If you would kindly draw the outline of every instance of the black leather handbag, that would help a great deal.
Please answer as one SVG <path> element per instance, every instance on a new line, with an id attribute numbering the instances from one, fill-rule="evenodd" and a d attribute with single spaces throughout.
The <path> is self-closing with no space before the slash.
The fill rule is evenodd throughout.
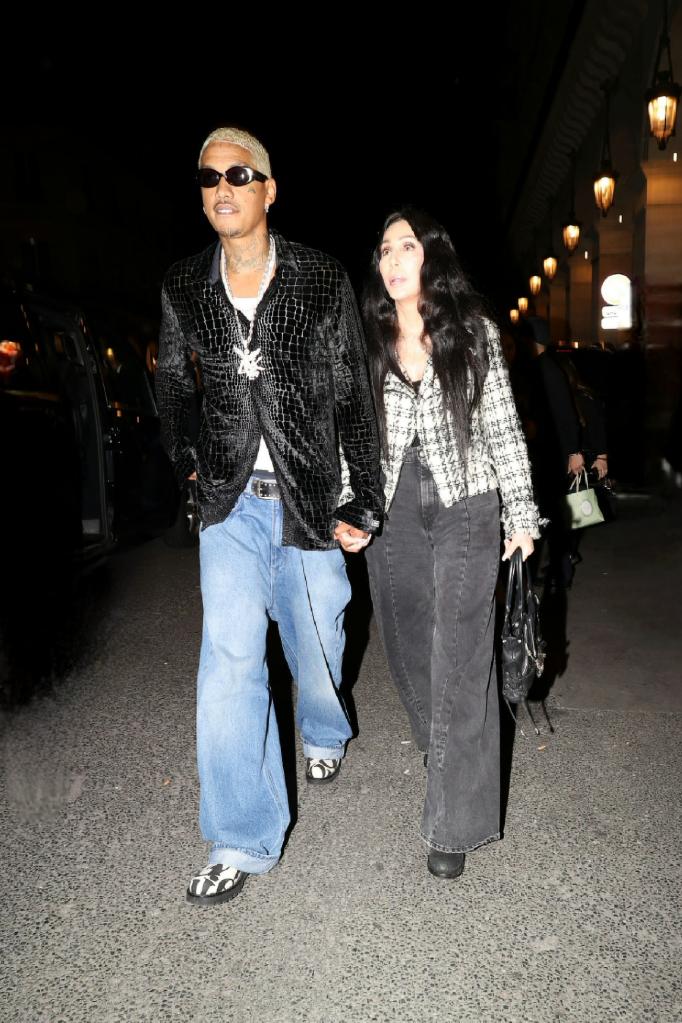
<path id="1" fill-rule="evenodd" d="M 613 482 L 607 477 L 600 477 L 595 469 L 591 468 L 587 470 L 587 477 L 590 486 L 594 488 L 599 506 L 605 522 L 612 522 L 616 517 L 616 501 Z"/>
<path id="2" fill-rule="evenodd" d="M 533 590 L 529 564 L 522 560 L 521 550 L 517 548 L 510 558 L 502 634 L 502 694 L 507 703 L 526 703 L 529 692 L 536 678 L 541 677 L 544 667 L 546 645 L 540 636 L 539 601 Z"/>

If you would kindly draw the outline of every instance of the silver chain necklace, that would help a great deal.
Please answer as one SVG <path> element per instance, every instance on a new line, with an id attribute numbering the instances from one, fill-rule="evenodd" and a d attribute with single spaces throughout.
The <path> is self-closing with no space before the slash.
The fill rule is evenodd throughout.
<path id="1" fill-rule="evenodd" d="M 254 313 L 246 337 L 242 334 L 240 320 L 235 306 L 238 330 L 241 334 L 242 346 L 235 345 L 232 350 L 239 360 L 238 375 L 246 375 L 249 380 L 255 380 L 264 369 L 260 361 L 260 347 L 251 351 L 249 347 L 252 339 L 255 325 L 255 312 L 264 294 L 270 280 L 275 265 L 276 253 L 274 238 L 270 236 L 269 241 L 268 260 L 263 272 L 255 302 Z M 225 250 L 221 249 L 220 267 L 221 277 L 229 300 L 234 306 L 234 297 L 231 290 L 228 277 Z"/>

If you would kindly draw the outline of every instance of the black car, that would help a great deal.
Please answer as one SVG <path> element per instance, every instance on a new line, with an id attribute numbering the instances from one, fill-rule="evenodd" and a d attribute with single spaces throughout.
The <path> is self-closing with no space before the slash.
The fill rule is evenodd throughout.
<path id="1" fill-rule="evenodd" d="M 159 534 L 176 524 L 180 496 L 160 440 L 160 429 L 151 377 L 132 336 L 110 315 L 84 310 L 28 292 L 22 295 L 5 294 L 0 303 L 0 426 L 2 430 L 2 466 L 6 492 L 1 519 L 6 536 L 21 534 L 29 545 L 47 540 L 84 564 L 97 561 L 117 543 L 139 536 Z M 189 535 L 197 531 L 190 512 L 183 506 L 181 527 Z"/>
<path id="2" fill-rule="evenodd" d="M 108 311 L 87 310 L 33 293 L 0 292 L 0 469 L 2 480 L 0 507 L 0 698 L 2 703 L 28 699 L 38 687 L 71 669 L 90 645 L 99 643 L 97 600 L 92 598 L 107 578 L 91 571 L 118 547 L 146 537 L 163 535 L 173 544 L 195 543 L 199 525 L 190 490 L 180 494 L 161 440 L 151 372 L 147 370 L 138 333 Z"/>

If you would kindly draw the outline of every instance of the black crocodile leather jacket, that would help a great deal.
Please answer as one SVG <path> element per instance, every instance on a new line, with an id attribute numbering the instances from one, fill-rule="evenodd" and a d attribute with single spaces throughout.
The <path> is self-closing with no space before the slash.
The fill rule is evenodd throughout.
<path id="1" fill-rule="evenodd" d="M 355 299 L 347 274 L 336 260 L 320 252 L 288 241 L 274 231 L 278 269 L 256 311 L 251 350 L 259 348 L 262 371 L 254 381 L 237 372 L 240 360 L 234 349 L 248 333 L 249 322 L 228 300 L 219 273 L 220 242 L 170 267 L 162 289 L 162 318 L 156 383 L 164 442 L 180 481 L 196 469 L 202 527 L 222 521 L 232 509 L 252 472 L 262 434 L 269 450 L 284 504 L 282 543 L 306 549 L 331 549 L 337 546 L 332 534 L 337 518 L 372 533 L 380 528 L 383 506 L 378 438 L 367 372 L 363 337 Z M 187 437 L 187 414 L 195 386 L 190 353 L 199 355 L 204 394 L 196 451 Z M 342 476 L 339 443 L 349 471 L 348 501 L 342 502 Z"/>

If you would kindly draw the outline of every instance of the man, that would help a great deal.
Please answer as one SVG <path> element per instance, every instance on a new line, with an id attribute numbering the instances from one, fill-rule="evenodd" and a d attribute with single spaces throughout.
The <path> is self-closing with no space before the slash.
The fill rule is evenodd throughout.
<path id="1" fill-rule="evenodd" d="M 268 617 L 278 622 L 282 646 L 298 690 L 296 720 L 302 736 L 308 782 L 327 783 L 336 779 L 351 731 L 338 691 L 343 649 L 343 614 L 350 595 L 342 551 L 358 552 L 380 526 L 383 505 L 377 435 L 355 298 L 343 268 L 329 256 L 295 243 L 268 229 L 267 214 L 277 195 L 268 155 L 259 140 L 235 128 L 221 128 L 210 134 L 201 149 L 198 176 L 204 211 L 220 242 L 172 267 L 164 280 L 157 386 L 165 442 L 180 481 L 196 471 L 201 515 L 200 556 L 204 621 L 198 681 L 197 732 L 201 829 L 211 848 L 208 866 L 189 881 L 187 900 L 203 905 L 220 903 L 238 894 L 248 874 L 265 873 L 277 863 L 290 818 L 277 726 L 268 684 L 265 650 Z M 186 435 L 187 407 L 195 385 L 190 353 L 197 353 L 203 384 L 201 424 L 195 451 Z"/>

